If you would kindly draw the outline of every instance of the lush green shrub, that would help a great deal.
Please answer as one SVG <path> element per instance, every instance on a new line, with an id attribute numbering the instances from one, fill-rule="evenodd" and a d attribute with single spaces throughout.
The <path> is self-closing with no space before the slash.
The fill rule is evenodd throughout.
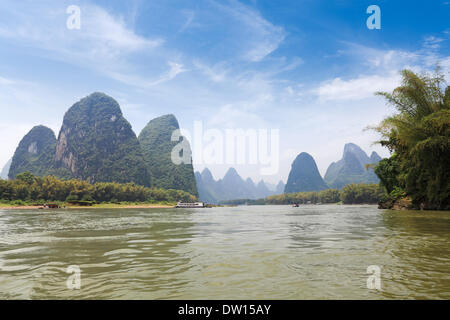
<path id="1" fill-rule="evenodd" d="M 131 183 L 122 184 L 116 183 L 97 183 L 92 185 L 85 181 L 73 179 L 71 180 L 61 180 L 53 176 L 37 177 L 29 173 L 21 174 L 27 179 L 5 180 L 0 180 L 0 200 L 9 201 L 19 200 L 35 202 L 42 201 L 81 202 L 111 202 L 115 203 L 122 202 L 159 202 L 164 201 L 171 202 L 184 201 L 182 202 L 197 201 L 196 197 L 184 191 L 178 190 L 169 190 L 149 188 Z"/>

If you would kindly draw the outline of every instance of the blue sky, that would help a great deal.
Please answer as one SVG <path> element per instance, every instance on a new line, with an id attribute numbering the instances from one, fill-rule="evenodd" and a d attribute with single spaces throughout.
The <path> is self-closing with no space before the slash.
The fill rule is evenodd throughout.
<path id="1" fill-rule="evenodd" d="M 391 90 L 399 84 L 399 70 L 406 67 L 421 72 L 431 70 L 438 61 L 447 75 L 450 68 L 450 1 L 323 1 L 319 0 L 295 1 L 228 0 L 162 1 L 15 1 L 3 0 L 0 6 L 0 167 L 11 157 L 19 141 L 34 125 L 43 124 L 53 129 L 57 136 L 65 112 L 74 102 L 95 91 L 102 91 L 116 98 L 137 135 L 149 120 L 163 114 L 174 113 L 183 128 L 191 130 L 196 119 L 209 128 L 263 128 L 280 130 L 280 172 L 274 175 L 261 177 L 258 165 L 235 166 L 242 176 L 274 182 L 287 178 L 291 163 L 298 153 L 305 151 L 313 155 L 323 176 L 330 162 L 340 159 L 346 142 L 358 143 L 366 152 L 374 150 L 386 157 L 389 152 L 371 144 L 378 138 L 375 134 L 364 130 L 368 125 L 375 124 L 394 110 L 372 94 L 376 90 Z M 366 26 L 366 8 L 374 3 L 381 8 L 381 30 L 369 30 Z M 78 5 L 81 10 L 81 30 L 69 30 L 66 26 L 68 5 Z M 216 178 L 222 177 L 228 165 L 212 165 L 212 172 Z"/>

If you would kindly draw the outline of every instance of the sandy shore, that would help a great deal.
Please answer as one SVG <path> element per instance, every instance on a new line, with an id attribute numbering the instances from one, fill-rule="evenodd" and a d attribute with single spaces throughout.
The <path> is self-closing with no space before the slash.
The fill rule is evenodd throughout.
<path id="1" fill-rule="evenodd" d="M 99 204 L 101 205 L 87 206 L 67 206 L 59 209 L 125 209 L 140 208 L 144 209 L 151 208 L 172 208 L 176 207 L 173 205 L 151 204 L 124 205 L 111 204 L 103 204 L 105 205 Z M 4 209 L 7 210 L 39 210 L 43 206 L 0 206 L 0 210 Z M 47 210 L 55 210 L 53 209 L 44 209 Z"/>
<path id="2" fill-rule="evenodd" d="M 17 209 L 26 210 L 39 209 L 40 206 L 0 206 L 0 210 L 4 209 L 9 210 L 13 210 Z"/>

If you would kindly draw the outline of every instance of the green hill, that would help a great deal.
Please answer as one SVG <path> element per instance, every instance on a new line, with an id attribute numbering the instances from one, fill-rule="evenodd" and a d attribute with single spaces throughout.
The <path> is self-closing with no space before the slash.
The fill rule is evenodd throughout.
<path id="1" fill-rule="evenodd" d="M 198 196 L 196 181 L 192 164 L 192 157 L 189 143 L 185 137 L 181 137 L 179 141 L 171 141 L 172 133 L 179 128 L 179 124 L 174 115 L 169 114 L 154 119 L 149 122 L 139 135 L 139 141 L 147 167 L 152 177 L 152 185 L 159 188 L 182 190 Z M 182 152 L 187 152 L 187 155 L 181 155 L 190 159 L 190 163 L 175 164 L 172 160 L 171 156 L 173 148 L 183 140 L 186 147 Z"/>
<path id="2" fill-rule="evenodd" d="M 56 144 L 56 138 L 54 132 L 50 129 L 41 125 L 32 128 L 23 138 L 20 142 L 16 150 L 12 159 L 8 175 L 9 179 L 13 179 L 20 173 L 28 171 L 35 175 L 40 176 L 47 175 L 52 167 Z"/>
<path id="3" fill-rule="evenodd" d="M 68 171 L 72 177 L 87 180 L 91 183 L 102 182 L 116 182 L 120 183 L 133 182 L 140 185 L 149 186 L 151 181 L 142 154 L 138 140 L 129 123 L 123 116 L 119 104 L 112 98 L 102 93 L 94 93 L 78 101 L 66 112 L 57 142 L 55 158 L 55 169 Z"/>
<path id="4" fill-rule="evenodd" d="M 297 157 L 292 164 L 291 168 L 285 188 L 284 192 L 289 193 L 309 191 L 318 191 L 328 189 L 328 187 L 320 175 L 315 161 L 312 156 L 307 153 L 301 152 Z"/>

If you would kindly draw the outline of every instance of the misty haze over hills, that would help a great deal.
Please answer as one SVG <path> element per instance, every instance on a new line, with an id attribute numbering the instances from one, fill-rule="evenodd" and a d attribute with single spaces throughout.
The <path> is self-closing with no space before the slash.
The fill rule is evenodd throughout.
<path id="1" fill-rule="evenodd" d="M 12 161 L 12 157 L 5 165 L 0 172 L 0 178 L 3 179 L 8 179 L 8 175 L 10 167 Z"/>
<path id="2" fill-rule="evenodd" d="M 263 180 L 255 184 L 251 178 L 243 179 L 234 168 L 230 168 L 222 179 L 216 181 L 213 177 L 209 169 L 205 168 L 201 173 L 197 171 L 195 174 L 200 200 L 210 203 L 217 203 L 221 201 L 239 199 L 257 199 L 264 198 L 268 196 L 283 193 L 284 188 L 284 184 L 281 180 L 271 191 Z"/>
<path id="3" fill-rule="evenodd" d="M 380 183 L 378 178 L 372 169 L 366 169 L 365 164 L 377 164 L 382 158 L 375 152 L 371 153 L 370 158 L 358 145 L 351 143 L 349 143 L 344 146 L 343 156 L 341 160 L 330 164 L 324 177 L 325 181 L 329 187 L 339 189 L 350 183 Z"/>
<path id="4" fill-rule="evenodd" d="M 340 189 L 346 185 L 353 183 L 377 183 L 380 181 L 371 168 L 366 169 L 365 164 L 376 164 L 382 159 L 376 152 L 372 152 L 370 158 L 358 145 L 351 143 L 344 145 L 344 150 L 342 159 L 336 162 L 331 163 L 324 178 L 322 178 L 318 170 L 315 160 L 312 156 L 305 152 L 300 153 L 292 163 L 291 170 L 286 185 L 281 181 L 276 185 L 266 183 L 263 180 L 256 184 L 250 178 L 242 179 L 234 168 L 230 168 L 222 179 L 215 181 L 209 169 L 205 168 L 201 173 L 197 171 L 195 174 L 200 200 L 211 203 L 215 203 L 226 200 L 245 199 L 258 199 L 273 195 L 284 193 L 319 191 L 327 189 Z"/>

